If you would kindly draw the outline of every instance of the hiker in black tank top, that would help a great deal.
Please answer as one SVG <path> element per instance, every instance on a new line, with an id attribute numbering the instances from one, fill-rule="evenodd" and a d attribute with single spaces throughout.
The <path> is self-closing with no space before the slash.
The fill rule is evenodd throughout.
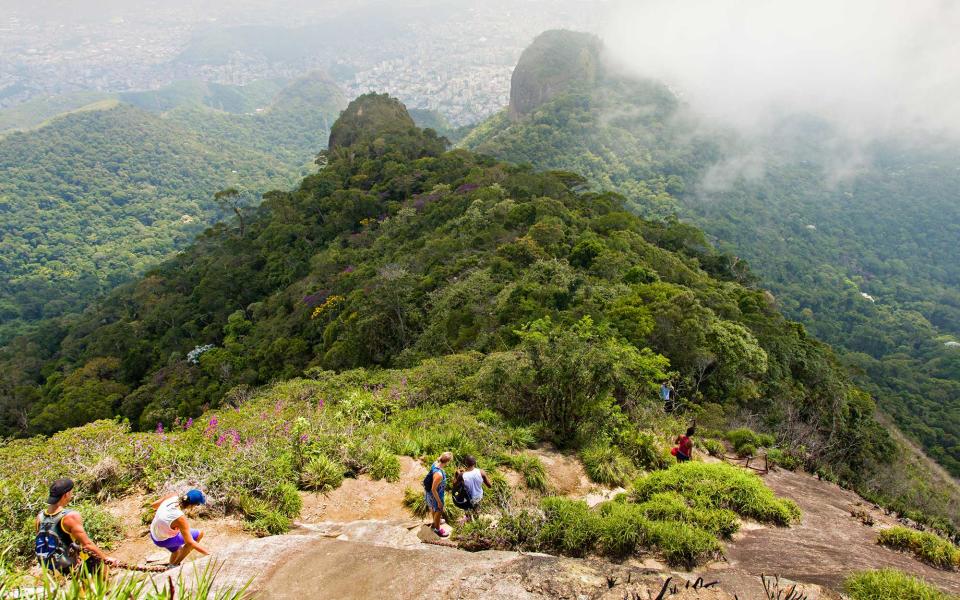
<path id="1" fill-rule="evenodd" d="M 54 566 L 59 570 L 70 570 L 85 565 L 89 571 L 97 570 L 101 564 L 116 565 L 119 561 L 110 557 L 91 540 L 84 529 L 82 516 L 78 512 L 66 509 L 67 504 L 72 500 L 74 483 L 69 479 L 60 479 L 51 484 L 47 501 L 48 506 L 38 514 L 36 521 L 36 532 L 40 534 L 42 525 L 60 540 L 69 557 L 65 564 Z"/>

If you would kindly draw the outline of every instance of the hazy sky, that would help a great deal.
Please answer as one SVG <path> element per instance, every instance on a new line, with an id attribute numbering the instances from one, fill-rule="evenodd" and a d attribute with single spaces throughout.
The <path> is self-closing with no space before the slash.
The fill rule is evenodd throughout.
<path id="1" fill-rule="evenodd" d="M 678 88 L 696 109 L 745 128 L 762 127 L 772 115 L 809 110 L 830 118 L 851 132 L 869 136 L 918 128 L 960 134 L 960 2 L 951 0 L 672 0 L 626 0 L 619 5 L 601 33 L 612 56 L 637 73 L 666 80 Z"/>

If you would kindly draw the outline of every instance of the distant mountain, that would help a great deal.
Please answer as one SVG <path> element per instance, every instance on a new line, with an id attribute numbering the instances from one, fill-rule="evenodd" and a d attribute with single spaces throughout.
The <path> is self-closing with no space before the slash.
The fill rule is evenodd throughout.
<path id="1" fill-rule="evenodd" d="M 955 192 L 960 188 L 960 146 L 940 140 L 883 139 L 861 150 L 862 164 L 844 174 L 843 152 L 854 144 L 821 120 L 798 116 L 783 119 L 772 134 L 753 140 L 715 126 L 692 113 L 667 87 L 655 81 L 630 79 L 608 66 L 596 38 L 572 32 L 550 32 L 537 38 L 517 64 L 510 107 L 478 126 L 460 143 L 462 147 L 543 169 L 567 169 L 586 175 L 589 187 L 618 189 L 634 212 L 671 222 L 678 216 L 703 228 L 738 265 L 746 258 L 789 316 L 838 349 L 858 380 L 929 456 L 960 476 L 960 352 L 948 342 L 960 337 L 960 209 Z"/>
<path id="2" fill-rule="evenodd" d="M 40 320 L 81 309 L 91 298 L 110 289 L 179 248 L 223 214 L 212 199 L 215 192 L 228 186 L 238 187 L 254 199 L 270 189 L 288 187 L 307 171 L 317 153 L 325 147 L 330 124 L 346 102 L 338 88 L 323 76 L 313 75 L 281 88 L 275 81 L 239 88 L 206 84 L 180 84 L 167 89 L 119 96 L 149 110 L 110 99 L 77 108 L 34 129 L 0 136 L 0 258 L 0 343 Z M 225 108 L 251 111 L 243 114 L 224 112 Z"/>

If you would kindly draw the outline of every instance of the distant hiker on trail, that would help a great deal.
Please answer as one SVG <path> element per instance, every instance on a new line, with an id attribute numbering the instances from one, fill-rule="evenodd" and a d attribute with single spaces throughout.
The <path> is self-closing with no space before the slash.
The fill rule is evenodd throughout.
<path id="1" fill-rule="evenodd" d="M 466 519 L 471 520 L 475 517 L 483 497 L 483 486 L 492 487 L 491 482 L 484 471 L 476 467 L 476 459 L 470 455 L 464 457 L 465 470 L 458 470 L 453 487 L 453 499 L 456 506 L 467 511 Z"/>
<path id="2" fill-rule="evenodd" d="M 192 489 L 180 497 L 173 493 L 164 497 L 151 504 L 156 513 L 150 527 L 150 537 L 154 544 L 171 552 L 169 565 L 174 566 L 179 565 L 186 556 L 194 549 L 204 555 L 208 555 L 209 551 L 199 544 L 204 535 L 203 531 L 191 528 L 183 511 L 190 507 L 205 504 L 206 500 L 204 495 L 199 489 Z"/>
<path id="3" fill-rule="evenodd" d="M 687 430 L 685 435 L 678 436 L 675 441 L 678 445 L 672 451 L 678 462 L 685 462 L 692 459 L 693 442 L 691 438 L 695 432 L 695 426 L 691 426 Z"/>
<path id="4" fill-rule="evenodd" d="M 39 513 L 36 519 L 36 555 L 40 564 L 48 569 L 65 574 L 84 568 L 88 573 L 99 572 L 104 565 L 117 565 L 119 561 L 110 557 L 91 540 L 84 529 L 82 516 L 77 512 L 65 508 L 73 498 L 74 481 L 66 478 L 55 480 L 50 486 L 46 508 Z"/>
<path id="5" fill-rule="evenodd" d="M 660 390 L 660 396 L 664 404 L 665 411 L 673 411 L 675 400 L 675 392 L 673 386 L 668 380 L 661 381 Z"/>
<path id="6" fill-rule="evenodd" d="M 453 454 L 445 451 L 431 467 L 423 481 L 425 492 L 426 504 L 432 515 L 432 529 L 435 534 L 441 537 L 448 537 L 449 533 L 440 528 L 444 507 L 444 497 L 447 477 L 444 469 L 453 458 Z"/>

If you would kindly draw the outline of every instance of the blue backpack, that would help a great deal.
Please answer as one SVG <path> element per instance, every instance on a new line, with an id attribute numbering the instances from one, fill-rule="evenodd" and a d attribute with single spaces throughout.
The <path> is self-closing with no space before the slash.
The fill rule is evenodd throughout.
<path id="1" fill-rule="evenodd" d="M 55 515 L 48 515 L 44 512 L 41 513 L 38 531 L 35 541 L 35 554 L 41 566 L 63 573 L 71 571 L 76 565 L 78 560 L 77 545 L 65 539 L 67 533 L 63 530 L 61 522 L 64 517 L 72 511 L 65 510 Z"/>

